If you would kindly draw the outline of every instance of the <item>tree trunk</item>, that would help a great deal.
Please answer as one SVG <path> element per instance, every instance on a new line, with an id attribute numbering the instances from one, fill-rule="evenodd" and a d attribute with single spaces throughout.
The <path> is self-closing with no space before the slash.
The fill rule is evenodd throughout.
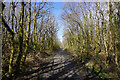
<path id="1" fill-rule="evenodd" d="M 11 54 L 9 64 L 9 71 L 10 77 L 13 71 L 13 63 L 14 51 L 14 35 L 11 35 Z M 15 8 L 13 2 L 12 2 L 11 6 L 12 4 L 11 8 L 12 6 L 11 15 L 12 13 L 11 25 L 11 29 L 14 33 L 14 25 L 13 21 L 14 17 L 14 13 L 15 9 L 13 8 Z"/>
<path id="2" fill-rule="evenodd" d="M 34 22 L 33 23 L 34 29 L 33 33 L 34 33 L 33 37 L 34 36 L 33 40 L 34 46 L 34 50 L 33 55 L 35 58 L 36 48 L 36 43 L 35 45 L 36 42 L 35 33 L 36 21 L 36 13 L 35 15 L 36 9 L 36 3 L 35 1 L 34 8 Z"/>
<path id="3" fill-rule="evenodd" d="M 26 41 L 25 54 L 23 54 L 22 64 L 23 63 L 24 65 L 26 58 L 27 54 L 29 53 L 28 48 L 29 50 L 29 42 L 30 34 L 30 30 L 31 18 L 31 0 L 29 0 L 29 4 L 28 8 L 29 8 L 28 21 L 27 30 L 26 37 Z"/>
<path id="4" fill-rule="evenodd" d="M 24 11 L 24 4 L 23 0 L 21 0 L 21 8 L 20 15 L 21 17 L 20 18 L 19 31 L 19 52 L 17 56 L 16 64 L 15 68 L 16 72 L 18 72 L 20 65 L 21 60 L 23 52 L 23 47 L 22 49 L 23 43 L 23 25 Z"/>

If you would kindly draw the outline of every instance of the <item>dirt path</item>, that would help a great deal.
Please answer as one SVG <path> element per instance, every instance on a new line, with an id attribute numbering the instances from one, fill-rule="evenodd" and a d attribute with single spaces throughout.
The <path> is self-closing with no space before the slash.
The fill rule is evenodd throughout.
<path id="1" fill-rule="evenodd" d="M 43 74 L 41 75 L 43 78 L 47 78 L 49 80 L 57 79 L 55 80 L 60 79 L 69 79 L 67 78 L 73 79 L 71 78 L 78 79 L 82 79 L 83 80 L 85 77 L 87 73 L 87 72 L 82 71 L 82 69 L 78 66 L 76 62 L 72 61 L 67 54 L 66 51 L 65 51 L 62 49 L 61 48 L 57 54 L 56 54 L 51 62 L 48 66 L 50 67 L 46 69 L 45 69 Z"/>
<path id="2" fill-rule="evenodd" d="M 43 66 L 41 65 L 36 67 L 39 67 L 37 68 L 33 71 L 28 72 L 31 73 L 26 75 L 26 77 L 24 74 L 24 80 L 47 80 L 45 79 L 50 80 L 60 80 L 58 79 L 63 80 L 69 80 L 67 79 L 74 80 L 88 80 L 87 75 L 91 74 L 84 69 L 85 68 L 79 65 L 78 67 L 78 64 L 70 59 L 70 58 L 67 54 L 67 52 L 62 49 L 60 49 L 56 55 L 55 55 L 50 63 L 47 63 L 47 66 Z M 43 67 L 41 68 L 40 68 L 41 66 Z"/>

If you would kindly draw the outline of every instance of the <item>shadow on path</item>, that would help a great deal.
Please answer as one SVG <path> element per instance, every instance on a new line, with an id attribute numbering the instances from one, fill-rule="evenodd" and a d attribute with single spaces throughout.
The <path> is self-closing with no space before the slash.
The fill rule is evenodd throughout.
<path id="1" fill-rule="evenodd" d="M 67 54 L 67 52 L 61 49 L 62 50 L 59 50 L 58 54 L 56 54 L 52 61 L 49 63 L 44 64 L 44 65 L 48 64 L 47 65 L 45 68 L 44 66 L 41 68 L 39 68 L 34 71 L 28 72 L 30 73 L 23 75 L 25 76 L 32 75 L 28 77 L 27 76 L 25 80 L 27 80 L 31 79 L 31 80 L 35 78 L 35 79 L 40 80 L 45 80 L 43 79 L 48 80 L 56 80 L 60 79 L 65 80 L 71 79 L 76 80 L 81 80 L 90 79 L 87 77 L 88 73 L 88 72 L 83 69 L 81 65 L 81 67 L 77 65 L 77 63 L 71 60 Z"/>

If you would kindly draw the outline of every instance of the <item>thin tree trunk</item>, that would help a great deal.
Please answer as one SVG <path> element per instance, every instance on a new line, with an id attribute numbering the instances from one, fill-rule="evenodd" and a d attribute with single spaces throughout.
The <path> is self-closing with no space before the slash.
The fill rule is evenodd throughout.
<path id="1" fill-rule="evenodd" d="M 14 51 L 14 35 L 11 35 L 11 54 L 9 64 L 9 71 L 10 77 L 13 71 L 13 63 Z M 13 2 L 12 2 L 11 6 L 12 4 L 11 8 L 12 6 L 11 15 L 12 13 L 11 25 L 11 29 L 14 33 L 14 26 L 12 25 L 14 25 L 13 21 L 14 17 L 13 14 L 14 16 L 14 9 L 15 11 L 14 7 L 15 9 Z"/>
<path id="2" fill-rule="evenodd" d="M 35 15 L 36 9 L 36 3 L 35 1 L 34 8 L 34 22 L 33 23 L 34 29 L 33 33 L 34 33 L 33 37 L 34 36 L 33 40 L 34 46 L 34 50 L 33 55 L 35 58 L 35 51 L 36 53 L 35 47 L 36 49 L 36 45 L 35 42 L 36 44 L 35 33 L 36 21 L 36 13 Z"/>
<path id="3" fill-rule="evenodd" d="M 29 48 L 29 42 L 30 34 L 30 30 L 31 18 L 31 0 L 29 0 L 29 4 L 28 8 L 29 8 L 28 21 L 27 30 L 26 37 L 26 41 L 25 54 L 24 53 L 23 58 L 22 61 L 24 65 L 26 58 L 26 57 L 29 52 L 28 50 Z"/>
<path id="4" fill-rule="evenodd" d="M 21 15 L 20 19 L 19 32 L 19 51 L 16 62 L 15 70 L 18 72 L 20 65 L 21 60 L 23 52 L 23 47 L 22 49 L 23 43 L 23 25 L 24 11 L 24 4 L 23 0 L 21 0 L 21 6 L 20 17 Z"/>

